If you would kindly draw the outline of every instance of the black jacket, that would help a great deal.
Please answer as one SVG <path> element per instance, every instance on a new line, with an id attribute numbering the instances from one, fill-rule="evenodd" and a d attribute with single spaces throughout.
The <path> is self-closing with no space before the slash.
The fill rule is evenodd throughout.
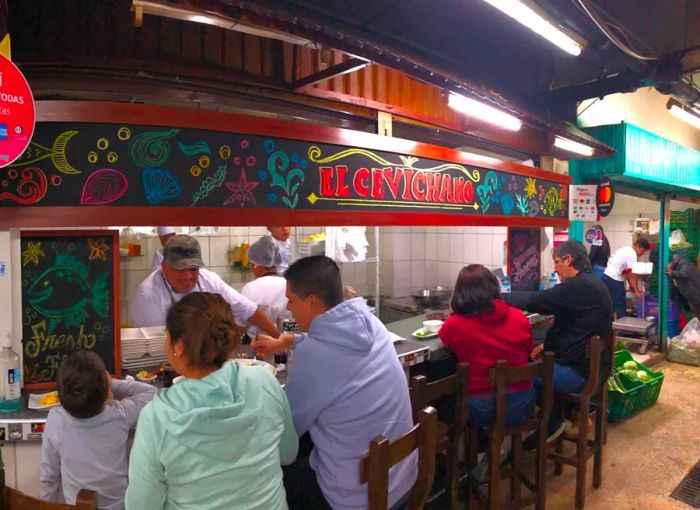
<path id="1" fill-rule="evenodd" d="M 589 270 L 578 272 L 578 275 L 546 290 L 534 292 L 516 291 L 504 294 L 503 299 L 509 304 L 524 310 L 554 316 L 554 323 L 547 333 L 544 344 L 545 351 L 553 351 L 556 362 L 571 368 L 584 377 L 588 376 L 588 361 L 586 353 L 586 347 L 591 337 L 604 334 L 612 328 L 612 304 L 609 292 L 604 284 Z"/>
<path id="2" fill-rule="evenodd" d="M 591 246 L 589 253 L 589 259 L 592 266 L 599 266 L 606 267 L 608 260 L 610 256 L 610 246 L 607 237 L 603 234 L 602 241 L 602 246 Z"/>
<path id="3" fill-rule="evenodd" d="M 700 273 L 694 264 L 683 257 L 678 255 L 674 255 L 671 264 L 671 278 L 680 293 L 685 299 L 693 310 L 700 309 Z"/>

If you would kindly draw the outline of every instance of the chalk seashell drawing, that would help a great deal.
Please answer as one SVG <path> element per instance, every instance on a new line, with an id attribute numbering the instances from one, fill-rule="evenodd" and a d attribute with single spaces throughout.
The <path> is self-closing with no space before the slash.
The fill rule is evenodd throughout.
<path id="1" fill-rule="evenodd" d="M 96 171 L 89 175 L 84 184 L 80 203 L 83 205 L 103 205 L 111 203 L 122 197 L 126 192 L 128 188 L 128 181 L 125 175 L 119 170 L 108 168 L 104 168 Z"/>
<path id="2" fill-rule="evenodd" d="M 176 198 L 181 195 L 181 188 L 178 179 L 172 171 L 161 168 L 145 168 L 142 173 L 142 180 L 146 197 L 149 204 L 156 205 L 161 203 L 167 200 Z"/>

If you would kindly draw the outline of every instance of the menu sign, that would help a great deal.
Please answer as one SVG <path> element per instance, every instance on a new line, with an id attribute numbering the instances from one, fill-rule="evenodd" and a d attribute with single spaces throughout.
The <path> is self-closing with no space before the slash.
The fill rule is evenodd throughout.
<path id="1" fill-rule="evenodd" d="M 539 289 L 541 260 L 540 241 L 540 229 L 508 228 L 508 269 L 511 280 L 511 284 L 512 290 L 516 290 L 535 291 Z"/>
<path id="2" fill-rule="evenodd" d="M 23 334 L 22 341 L 25 384 L 35 386 L 47 385 L 54 382 L 61 364 L 71 353 L 82 349 L 95 351 L 104 360 L 107 370 L 113 373 L 119 370 L 118 311 L 116 292 L 118 277 L 118 239 L 116 231 L 50 231 L 23 233 L 21 239 L 21 277 Z"/>
<path id="3" fill-rule="evenodd" d="M 568 185 L 561 182 L 469 165 L 357 147 L 263 136 L 152 126 L 88 123 L 40 123 L 28 151 L 5 171 L 0 190 L 0 206 L 118 206 L 214 207 L 233 209 L 270 209 L 316 211 L 374 211 L 444 213 L 459 215 L 532 217 L 566 219 L 568 209 Z"/>
<path id="4" fill-rule="evenodd" d="M 26 79 L 19 70 L 7 57 L 0 55 L 0 167 L 7 166 L 16 160 L 27 148 L 34 132 L 35 114 L 33 96 Z"/>

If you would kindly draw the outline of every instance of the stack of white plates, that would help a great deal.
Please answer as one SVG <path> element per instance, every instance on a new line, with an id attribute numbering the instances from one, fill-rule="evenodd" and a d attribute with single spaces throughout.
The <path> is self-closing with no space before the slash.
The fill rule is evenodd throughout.
<path id="1" fill-rule="evenodd" d="M 162 325 L 158 327 L 134 328 L 121 328 L 121 340 L 122 366 L 126 369 L 140 369 L 157 365 L 167 361 L 165 350 L 165 329 Z"/>

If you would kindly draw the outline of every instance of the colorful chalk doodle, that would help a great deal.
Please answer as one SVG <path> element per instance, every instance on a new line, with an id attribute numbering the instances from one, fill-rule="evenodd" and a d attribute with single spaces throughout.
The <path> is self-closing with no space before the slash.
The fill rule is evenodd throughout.
<path id="1" fill-rule="evenodd" d="M 567 185 L 564 178 L 552 174 L 551 179 L 477 166 L 364 148 L 273 137 L 158 126 L 87 123 L 78 124 L 50 122 L 37 124 L 33 141 L 23 156 L 24 166 L 0 170 L 0 207 L 105 205 L 113 207 L 144 207 L 164 205 L 171 207 L 231 207 L 312 211 L 393 211 L 500 216 L 516 216 L 564 219 L 568 217 Z M 82 162 L 81 171 L 64 167 L 69 162 Z M 35 167 L 27 168 L 26 162 L 34 162 Z M 21 193 L 15 191 L 21 180 Z"/>
<path id="2" fill-rule="evenodd" d="M 32 141 L 27 149 L 10 167 L 18 167 L 36 163 L 45 159 L 50 158 L 55 169 L 64 174 L 80 174 L 81 172 L 69 164 L 66 153 L 66 149 L 69 141 L 80 132 L 73 130 L 68 130 L 58 135 L 54 140 L 50 149 L 38 143 Z"/>
<path id="3" fill-rule="evenodd" d="M 123 196 L 127 192 L 128 186 L 128 180 L 121 171 L 109 168 L 105 168 L 96 171 L 90 174 L 84 184 L 80 201 L 81 205 L 105 205 L 114 202 Z"/>
<path id="4" fill-rule="evenodd" d="M 162 203 L 167 200 L 178 198 L 181 194 L 181 189 L 179 181 L 173 172 L 167 169 L 159 168 L 145 168 L 142 173 L 142 181 L 147 202 L 150 204 L 155 205 Z"/>
<path id="5" fill-rule="evenodd" d="M 9 200 L 24 205 L 30 205 L 39 202 L 45 196 L 47 189 L 47 179 L 45 173 L 39 167 L 28 167 L 20 171 L 6 170 L 8 179 L 4 179 L 0 185 L 0 203 L 4 200 Z M 14 190 L 10 191 L 6 190 L 14 186 Z M 8 178 L 14 174 L 14 178 Z"/>
<path id="6" fill-rule="evenodd" d="M 245 169 L 241 168 L 238 182 L 229 181 L 224 184 L 227 189 L 231 191 L 231 195 L 223 203 L 224 206 L 236 203 L 241 207 L 244 207 L 246 203 L 254 206 L 256 202 L 254 197 L 251 191 L 257 187 L 259 183 L 258 181 L 248 181 L 246 174 Z"/>
<path id="7" fill-rule="evenodd" d="M 22 254 L 22 265 L 25 266 L 30 263 L 37 264 L 40 262 L 41 257 L 45 257 L 45 253 L 41 247 L 41 242 L 29 242 L 26 248 Z"/>
<path id="8" fill-rule="evenodd" d="M 168 139 L 173 137 L 179 133 L 180 129 L 169 129 L 162 131 L 150 131 L 139 134 L 131 140 L 129 148 L 129 154 L 134 164 L 143 167 L 156 167 L 161 165 L 167 161 L 171 152 L 171 147 Z"/>
<path id="9" fill-rule="evenodd" d="M 195 194 L 193 196 L 193 200 L 191 205 L 195 205 L 199 201 L 205 198 L 215 189 L 221 186 L 227 174 L 227 165 L 222 165 L 213 176 L 207 177 Z"/>
<path id="10" fill-rule="evenodd" d="M 107 253 L 109 246 L 105 242 L 105 238 L 100 238 L 96 240 L 88 237 L 87 242 L 90 252 L 88 259 L 89 261 L 98 260 L 107 261 Z"/>

